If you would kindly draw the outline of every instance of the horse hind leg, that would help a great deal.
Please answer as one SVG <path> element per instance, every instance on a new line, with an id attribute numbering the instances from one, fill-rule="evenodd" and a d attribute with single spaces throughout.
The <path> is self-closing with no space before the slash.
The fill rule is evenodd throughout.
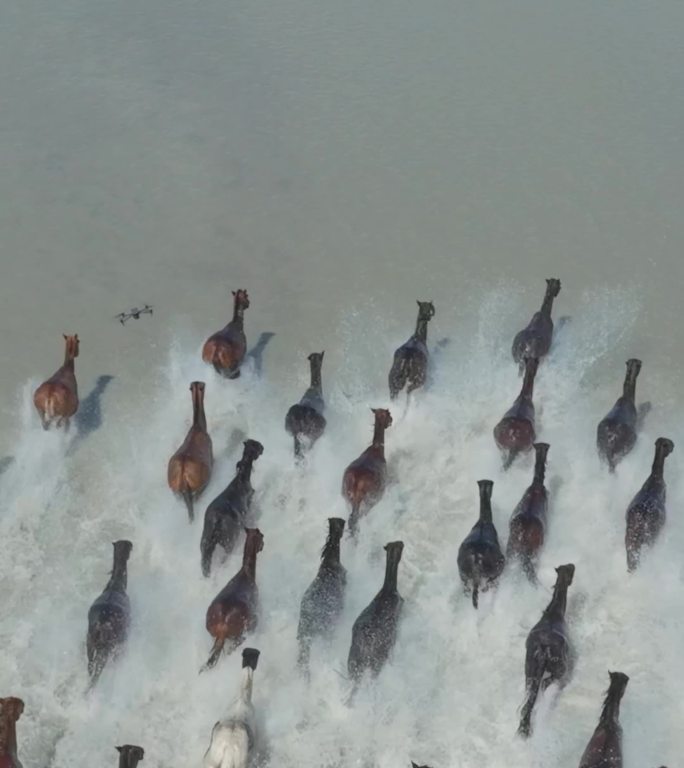
<path id="1" fill-rule="evenodd" d="M 224 649 L 225 642 L 225 638 L 217 638 L 207 661 L 200 670 L 200 674 L 214 667 L 218 661 Z"/>

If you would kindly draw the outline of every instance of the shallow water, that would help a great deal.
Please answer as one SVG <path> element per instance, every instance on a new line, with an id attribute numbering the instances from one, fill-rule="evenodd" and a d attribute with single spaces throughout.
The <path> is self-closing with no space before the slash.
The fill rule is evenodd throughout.
<path id="1" fill-rule="evenodd" d="M 241 4 L 34 2 L 6 9 L 0 31 L 2 281 L 0 285 L 3 365 L 0 375 L 0 539 L 3 543 L 0 693 L 22 696 L 27 708 L 18 726 L 24 766 L 114 765 L 114 744 L 137 743 L 146 748 L 145 767 L 200 764 L 212 729 L 236 691 L 240 656 L 226 657 L 210 675 L 196 674 L 211 648 L 203 617 L 211 599 L 239 566 L 236 554 L 204 581 L 199 564 L 200 519 L 193 526 L 166 486 L 166 463 L 189 427 L 191 380 L 206 380 L 207 416 L 218 462 L 197 514 L 229 481 L 245 435 L 265 444 L 253 477 L 265 547 L 257 567 L 263 618 L 250 643 L 262 651 L 254 687 L 272 765 L 479 766 L 576 766 L 597 719 L 609 669 L 631 676 L 622 709 L 626 768 L 675 764 L 681 749 L 682 542 L 680 459 L 684 339 L 678 328 L 684 271 L 681 205 L 681 5 L 504 3 L 350 4 L 333 8 L 303 0 Z M 494 521 L 505 544 L 508 518 L 532 475 L 531 459 L 502 474 L 491 431 L 520 388 L 509 344 L 541 301 L 545 277 L 563 280 L 554 316 L 570 315 L 537 379 L 538 436 L 550 443 L 548 481 L 553 500 L 537 590 L 508 569 L 497 592 L 485 595 L 477 615 L 461 593 L 456 564 L 457 548 L 477 517 L 477 479 L 494 479 Z M 342 471 L 370 441 L 373 407 L 387 405 L 386 377 L 393 351 L 413 328 L 417 299 L 434 299 L 432 383 L 408 410 L 398 402 L 386 446 L 393 484 L 364 523 L 358 549 L 344 541 L 342 556 L 349 575 L 346 609 L 331 648 L 316 648 L 310 687 L 294 673 L 298 602 L 316 570 L 328 516 L 348 516 L 340 494 Z M 524 639 L 549 599 L 557 564 L 577 564 L 567 612 L 579 659 L 572 681 L 559 697 L 544 697 L 527 744 L 514 737 L 523 696 Z M 345 672 L 351 625 L 383 581 L 383 543 L 400 538 L 406 543 L 398 577 L 406 609 L 392 665 L 347 708 Z M 134 620 L 126 654 L 86 699 L 85 629 L 88 607 L 107 581 L 113 540 L 133 540 L 128 580 Z M 657 547 L 635 576 L 627 578 L 623 545 L 625 507 L 649 472 L 654 440 L 663 434 L 676 442 L 666 469 L 670 517 Z M 655 405 L 635 450 L 612 478 L 600 469 L 594 450 L 595 426 L 620 393 L 626 358 L 644 359 L 636 394 Z M 31 392 L 61 362 L 62 330 L 82 337 L 77 370 L 83 408 L 71 435 L 43 432 L 31 407 Z M 283 416 L 306 386 L 306 353 L 323 349 L 329 427 L 303 471 L 294 470 Z M 221 381 L 200 359 L 201 342 L 228 319 L 230 289 L 246 286 L 251 295 L 245 326 L 253 354 L 238 382 Z M 156 313 L 121 327 L 112 316 L 147 300 Z"/>

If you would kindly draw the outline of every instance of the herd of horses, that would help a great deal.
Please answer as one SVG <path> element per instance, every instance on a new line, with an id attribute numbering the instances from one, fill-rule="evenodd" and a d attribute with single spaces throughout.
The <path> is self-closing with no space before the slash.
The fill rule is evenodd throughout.
<path id="1" fill-rule="evenodd" d="M 546 536 L 548 496 L 544 478 L 549 444 L 536 441 L 534 387 L 538 367 L 551 350 L 554 328 L 551 309 L 561 287 L 559 279 L 549 279 L 541 308 L 514 338 L 511 354 L 522 374 L 521 392 L 492 431 L 506 470 L 520 455 L 535 452 L 534 477 L 510 517 L 508 542 L 504 555 L 492 517 L 492 480 L 479 480 L 479 517 L 459 548 L 457 562 L 464 589 L 477 610 L 480 593 L 496 585 L 507 561 L 517 561 L 531 582 L 536 582 L 536 564 Z M 257 557 L 265 545 L 262 531 L 251 525 L 252 469 L 265 448 L 258 441 L 247 438 L 232 481 L 205 509 L 201 546 L 201 573 L 209 577 L 217 550 L 224 561 L 244 537 L 242 566 L 208 606 L 205 626 L 214 642 L 203 672 L 242 644 L 259 620 L 259 593 L 256 576 Z M 568 590 L 573 581 L 575 565 L 559 565 L 552 599 L 527 637 L 525 668 L 526 691 L 518 732 L 523 738 L 531 734 L 533 710 L 539 693 L 555 682 L 561 689 L 572 675 L 574 655 L 565 617 Z M 398 590 L 398 570 L 404 546 L 401 540 L 386 544 L 385 578 L 378 593 L 354 622 L 347 666 L 352 686 L 350 702 L 365 676 L 378 676 L 395 646 L 404 601 Z M 340 559 L 340 547 L 346 524 L 343 518 L 330 518 L 318 572 L 302 598 L 297 632 L 299 669 L 308 676 L 311 643 L 332 634 L 343 609 L 347 575 Z M 95 685 L 106 664 L 124 649 L 130 623 L 130 605 L 127 593 L 127 565 L 132 549 L 131 541 L 115 541 L 110 579 L 88 612 L 87 657 L 90 686 Z M 243 648 L 240 694 L 225 718 L 215 724 L 204 760 L 205 768 L 244 768 L 254 754 L 257 738 L 251 688 L 259 656 L 258 649 Z M 168 462 L 168 486 L 184 502 L 192 524 L 195 505 L 210 481 L 214 455 L 204 410 L 204 382 L 191 382 L 192 424 L 183 442 Z M 348 532 L 353 541 L 359 536 L 362 519 L 381 499 L 386 487 L 385 431 L 393 424 L 389 409 L 375 408 L 372 442 L 343 472 L 341 491 L 349 505 Z M 675 447 L 670 439 L 658 437 L 650 474 L 627 508 L 625 540 L 627 570 L 637 569 L 643 549 L 654 544 L 666 520 L 665 460 Z M 635 389 L 642 362 L 632 358 L 627 364 L 622 394 L 597 428 L 597 451 L 611 473 L 633 448 L 650 404 L 636 405 Z M 623 768 L 619 708 L 629 678 L 621 672 L 609 672 L 610 682 L 597 726 L 581 758 L 578 768 Z M 286 414 L 285 429 L 293 437 L 295 461 L 300 461 L 326 430 L 322 377 L 323 352 L 309 354 L 310 386 Z M 79 404 L 74 362 L 79 353 L 79 338 L 66 335 L 64 365 L 35 391 L 34 402 L 44 428 L 68 426 Z M 428 368 L 427 329 L 436 311 L 432 303 L 419 301 L 415 333 L 396 350 L 388 379 L 391 401 L 405 390 L 408 396 L 425 385 Z M 207 340 L 202 349 L 202 359 L 226 379 L 237 379 L 247 351 L 243 314 L 250 305 L 247 290 L 233 291 L 234 309 L 231 321 Z M 25 705 L 19 698 L 0 698 L 0 768 L 22 768 L 17 756 L 16 725 Z M 118 746 L 120 768 L 134 768 L 145 754 L 141 746 Z"/>

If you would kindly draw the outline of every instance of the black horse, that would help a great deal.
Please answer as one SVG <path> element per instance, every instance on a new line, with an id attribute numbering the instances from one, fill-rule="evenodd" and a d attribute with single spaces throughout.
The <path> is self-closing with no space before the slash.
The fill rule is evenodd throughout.
<path id="1" fill-rule="evenodd" d="M 212 556 L 217 546 L 221 546 L 227 555 L 231 553 L 237 541 L 247 524 L 247 518 L 254 493 L 251 483 L 251 474 L 254 461 L 263 453 L 263 445 L 255 440 L 245 440 L 242 459 L 236 464 L 236 475 L 227 488 L 209 504 L 205 513 L 204 524 L 200 547 L 202 572 L 205 577 L 210 575 Z"/>
<path id="2" fill-rule="evenodd" d="M 610 683 L 598 724 L 581 758 L 579 768 L 622 768 L 623 764 L 622 753 L 622 730 L 619 720 L 620 704 L 629 680 L 628 676 L 620 672 L 609 672 Z"/>
<path id="3" fill-rule="evenodd" d="M 496 529 L 492 520 L 491 500 L 493 485 L 491 480 L 478 480 L 480 499 L 480 512 L 478 521 L 460 546 L 457 560 L 459 572 L 467 593 L 471 591 L 473 607 L 478 608 L 479 590 L 485 591 L 496 582 L 505 565 L 505 559 L 500 546 Z"/>
<path id="4" fill-rule="evenodd" d="M 400 540 L 386 544 L 386 568 L 383 586 L 367 607 L 363 610 L 354 623 L 352 630 L 352 639 L 348 659 L 348 673 L 356 689 L 366 671 L 370 671 L 373 676 L 377 676 L 388 659 L 395 643 L 403 604 L 403 599 L 397 589 L 398 568 L 404 545 Z"/>
<path id="5" fill-rule="evenodd" d="M 329 530 L 327 540 L 321 554 L 321 562 L 317 575 L 306 591 L 301 602 L 299 622 L 297 634 L 299 646 L 299 666 L 304 670 L 308 669 L 310 650 L 313 639 L 320 635 L 330 636 L 335 627 L 343 608 L 346 583 L 346 571 L 340 561 L 340 543 L 346 522 L 340 518 L 329 518 Z"/>
<path id="6" fill-rule="evenodd" d="M 318 440 L 325 430 L 326 422 L 324 415 L 325 403 L 323 398 L 321 372 L 324 352 L 319 353 L 311 353 L 308 357 L 310 365 L 310 385 L 298 403 L 292 406 L 286 415 L 285 426 L 287 432 L 293 436 L 295 457 L 300 458 L 303 454 L 302 437 L 309 448 Z"/>
<path id="7" fill-rule="evenodd" d="M 597 448 L 600 458 L 607 463 L 611 472 L 615 471 L 616 466 L 633 448 L 637 439 L 637 432 L 645 416 L 651 409 L 651 403 L 642 403 L 637 410 L 635 399 L 635 391 L 636 383 L 642 364 L 639 359 L 629 359 L 626 364 L 627 369 L 623 386 L 623 394 L 615 403 L 612 409 L 600 422 L 597 429 Z"/>
<path id="8" fill-rule="evenodd" d="M 114 543 L 113 567 L 110 578 L 104 590 L 89 609 L 87 643 L 88 671 L 92 686 L 96 683 L 109 658 L 117 655 L 126 640 L 130 623 L 130 603 L 126 592 L 127 586 L 127 564 L 132 548 L 131 541 L 121 540 Z"/>
<path id="9" fill-rule="evenodd" d="M 546 279 L 547 285 L 545 296 L 540 311 L 536 312 L 527 326 L 515 336 L 512 347 L 512 354 L 514 361 L 518 363 L 522 371 L 525 358 L 533 358 L 540 359 L 547 355 L 551 346 L 554 326 L 551 316 L 553 302 L 560 292 L 561 286 L 560 279 Z"/>
<path id="10" fill-rule="evenodd" d="M 525 676 L 526 680 L 526 699 L 523 707 L 518 733 L 525 737 L 529 736 L 531 729 L 531 716 L 540 689 L 545 690 L 551 683 L 558 682 L 561 686 L 566 683 L 571 673 L 573 664 L 572 652 L 565 620 L 568 587 L 572 584 L 575 568 L 573 564 L 561 565 L 556 569 L 557 577 L 553 595 L 539 622 L 534 626 L 527 637 L 526 646 Z"/>
<path id="11" fill-rule="evenodd" d="M 133 745 L 124 745 L 115 747 L 119 753 L 119 768 L 136 768 L 137 764 L 144 759 L 144 751 L 141 747 Z"/>
<path id="12" fill-rule="evenodd" d="M 633 572 L 638 566 L 642 548 L 653 544 L 666 520 L 666 485 L 663 474 L 665 458 L 674 450 L 674 443 L 667 438 L 659 437 L 655 444 L 655 455 L 650 475 L 627 509 L 625 541 L 628 571 Z"/>
<path id="13" fill-rule="evenodd" d="M 407 385 L 407 394 L 424 385 L 426 379 L 429 354 L 427 347 L 427 329 L 428 323 L 435 313 L 434 303 L 417 301 L 419 308 L 415 332 L 406 342 L 395 351 L 393 362 L 389 375 L 389 386 L 391 400 L 395 399 L 401 390 Z"/>

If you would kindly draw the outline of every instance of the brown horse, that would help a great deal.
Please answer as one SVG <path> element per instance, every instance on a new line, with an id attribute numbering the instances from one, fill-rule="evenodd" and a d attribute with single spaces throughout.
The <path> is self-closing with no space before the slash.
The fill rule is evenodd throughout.
<path id="1" fill-rule="evenodd" d="M 426 379 L 429 356 L 427 345 L 427 329 L 428 323 L 435 313 L 434 303 L 417 301 L 419 308 L 415 332 L 406 342 L 395 351 L 392 365 L 388 379 L 391 399 L 394 400 L 407 383 L 407 394 L 424 385 Z"/>
<path id="2" fill-rule="evenodd" d="M 609 672 L 610 683 L 598 724 L 581 758 L 579 768 L 622 768 L 623 764 L 622 753 L 622 730 L 619 720 L 620 704 L 629 680 L 628 676 L 620 672 Z"/>
<path id="3" fill-rule="evenodd" d="M 324 432 L 326 425 L 326 420 L 324 416 L 325 404 L 322 391 L 321 371 L 324 352 L 319 353 L 311 353 L 308 357 L 310 365 L 310 386 L 297 404 L 291 406 L 286 416 L 285 425 L 286 431 L 294 437 L 294 454 L 297 459 L 301 458 L 303 454 L 302 437 L 307 448 L 311 448 Z"/>
<path id="4" fill-rule="evenodd" d="M 348 674 L 353 682 L 355 690 L 367 670 L 373 677 L 377 676 L 387 661 L 395 644 L 404 601 L 398 591 L 397 584 L 398 568 L 402 555 L 404 544 L 400 540 L 386 544 L 386 566 L 383 586 L 368 606 L 363 610 L 354 623 L 352 630 L 352 639 L 348 659 Z"/>
<path id="5" fill-rule="evenodd" d="M 298 665 L 303 671 L 307 672 L 312 641 L 319 636 L 330 637 L 343 610 L 346 581 L 346 570 L 340 561 L 340 543 L 346 522 L 340 518 L 328 518 L 328 536 L 321 554 L 321 562 L 317 575 L 306 591 L 301 602 L 297 636 L 299 647 Z"/>
<path id="6" fill-rule="evenodd" d="M 525 374 L 520 394 L 511 407 L 494 429 L 494 438 L 504 457 L 504 469 L 508 469 L 519 454 L 531 450 L 536 437 L 535 430 L 535 408 L 532 400 L 533 396 L 534 384 L 539 362 L 537 358 L 528 358 L 525 362 Z"/>
<path id="7" fill-rule="evenodd" d="M 206 614 L 206 629 L 215 639 L 213 649 L 203 670 L 215 666 L 227 642 L 229 653 L 243 642 L 245 633 L 254 629 L 258 622 L 258 610 L 259 598 L 256 580 L 256 565 L 258 553 L 262 551 L 264 538 L 260 530 L 247 528 L 242 567 L 211 603 Z"/>
<path id="8" fill-rule="evenodd" d="M 637 408 L 635 401 L 635 391 L 636 383 L 642 364 L 639 359 L 631 359 L 626 362 L 627 369 L 623 386 L 623 394 L 616 402 L 612 409 L 600 422 L 597 429 L 597 447 L 600 458 L 608 464 L 610 471 L 614 473 L 616 465 L 633 449 L 637 439 L 637 432 L 651 407 L 650 402 L 643 403 Z"/>
<path id="9" fill-rule="evenodd" d="M 115 747 L 119 753 L 119 768 L 136 768 L 137 764 L 144 759 L 144 751 L 141 747 L 133 745 L 124 745 Z"/>
<path id="10" fill-rule="evenodd" d="M 246 353 L 246 339 L 244 331 L 244 312 L 250 305 L 248 294 L 246 290 L 240 289 L 232 292 L 234 299 L 234 310 L 232 320 L 221 330 L 215 333 L 205 342 L 202 353 L 204 362 L 212 365 L 218 374 L 230 379 L 234 379 L 240 376 L 240 368 Z"/>
<path id="11" fill-rule="evenodd" d="M 241 460 L 236 464 L 236 475 L 227 487 L 210 503 L 205 512 L 203 531 L 200 544 L 202 573 L 206 578 L 210 574 L 212 558 L 216 547 L 220 546 L 227 556 L 231 553 L 246 524 L 254 493 L 251 483 L 251 475 L 253 464 L 263 452 L 263 445 L 255 440 L 249 439 L 243 442 L 244 448 Z"/>
<path id="12" fill-rule="evenodd" d="M 33 402 L 40 416 L 43 428 L 47 430 L 55 419 L 57 428 L 63 425 L 68 429 L 71 417 L 77 412 L 79 404 L 77 383 L 74 371 L 74 360 L 79 354 L 79 340 L 78 335 L 68 336 L 63 334 L 65 341 L 65 355 L 64 364 L 47 380 L 38 387 L 33 396 Z"/>
<path id="13" fill-rule="evenodd" d="M 491 501 L 493 482 L 489 480 L 478 480 L 480 500 L 480 511 L 478 520 L 460 546 L 457 558 L 458 570 L 466 592 L 471 592 L 473 608 L 478 608 L 479 591 L 485 591 L 495 584 L 502 572 L 505 564 L 505 559 L 500 546 L 496 529 L 493 523 Z"/>
<path id="14" fill-rule="evenodd" d="M 525 678 L 526 684 L 526 699 L 523 707 L 518 733 L 524 737 L 530 736 L 531 728 L 531 718 L 540 688 L 544 690 L 554 682 L 565 685 L 572 672 L 574 660 L 565 620 L 568 587 L 572 584 L 575 568 L 574 564 L 566 564 L 556 568 L 557 578 L 552 598 L 541 618 L 529 633 L 526 642 Z"/>
<path id="15" fill-rule="evenodd" d="M 554 326 L 551 316 L 553 302 L 560 292 L 561 286 L 560 279 L 546 279 L 547 285 L 545 296 L 540 311 L 536 312 L 527 326 L 515 336 L 512 347 L 513 359 L 519 364 L 522 371 L 525 358 L 535 358 L 540 359 L 547 355 L 551 346 Z"/>
<path id="16" fill-rule="evenodd" d="M 126 641 L 130 622 L 130 603 L 127 593 L 127 564 L 132 548 L 132 543 L 126 540 L 114 541 L 113 566 L 110 578 L 104 590 L 91 606 L 88 615 L 87 653 L 89 674 L 92 686 L 96 683 L 109 658 L 117 655 Z"/>
<path id="17" fill-rule="evenodd" d="M 196 381 L 190 384 L 193 407 L 193 423 L 183 443 L 170 459 L 168 466 L 168 483 L 172 491 L 183 498 L 186 504 L 190 522 L 194 520 L 193 502 L 205 489 L 209 482 L 213 465 L 212 440 L 208 433 L 204 408 L 204 397 L 205 383 Z"/>
<path id="18" fill-rule="evenodd" d="M 544 542 L 547 516 L 548 498 L 547 490 L 544 484 L 546 461 L 549 445 L 545 443 L 536 443 L 534 447 L 536 454 L 533 482 L 527 489 L 512 514 L 509 525 L 509 536 L 507 548 L 507 559 L 518 558 L 525 573 L 532 582 L 536 581 L 534 561 Z"/>
<path id="19" fill-rule="evenodd" d="M 666 485 L 663 474 L 665 458 L 674 450 L 674 443 L 669 439 L 661 437 L 656 440 L 655 454 L 651 473 L 640 490 L 630 503 L 626 515 L 626 528 L 625 541 L 628 571 L 633 572 L 638 566 L 642 548 L 653 545 L 666 520 Z"/>
<path id="20" fill-rule="evenodd" d="M 342 493 L 351 505 L 351 514 L 349 520 L 349 531 L 352 536 L 356 535 L 360 516 L 367 513 L 380 499 L 384 492 L 386 484 L 386 462 L 384 452 L 384 436 L 385 430 L 392 425 L 392 418 L 389 410 L 383 409 L 371 409 L 375 416 L 374 432 L 372 444 L 354 461 L 346 468 L 343 476 Z"/>
<path id="21" fill-rule="evenodd" d="M 0 768 L 22 768 L 22 764 L 18 758 L 17 752 L 16 723 L 21 716 L 24 710 L 24 703 L 21 699 L 14 697 L 8 697 L 6 698 L 0 698 Z"/>

